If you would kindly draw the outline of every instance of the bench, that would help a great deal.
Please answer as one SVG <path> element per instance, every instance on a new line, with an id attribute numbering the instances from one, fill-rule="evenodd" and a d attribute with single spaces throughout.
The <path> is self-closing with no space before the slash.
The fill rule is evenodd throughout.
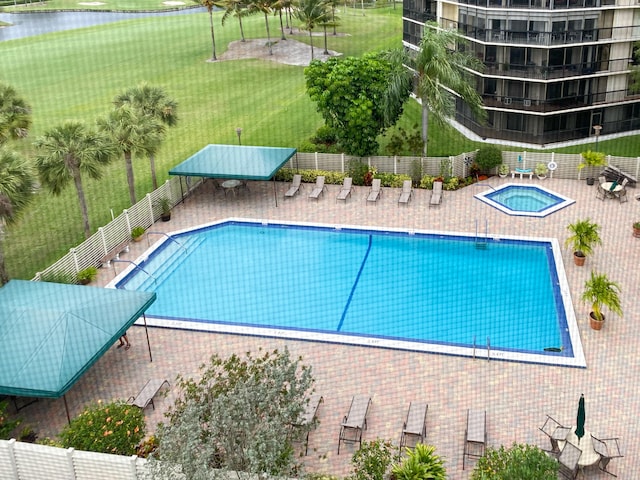
<path id="1" fill-rule="evenodd" d="M 530 180 L 532 179 L 534 173 L 533 170 L 528 169 L 526 170 L 512 170 L 511 173 L 511 178 L 515 178 L 515 175 L 519 175 L 520 179 L 524 179 L 523 178 L 524 175 L 528 175 Z"/>
<path id="2" fill-rule="evenodd" d="M 128 403 L 142 409 L 146 408 L 150 403 L 155 411 L 155 408 L 153 398 L 159 391 L 165 383 L 169 388 L 170 386 L 169 382 L 165 379 L 150 379 L 138 394 L 129 398 Z"/>
<path id="3" fill-rule="evenodd" d="M 99 259 L 99 263 L 107 266 L 109 267 L 113 259 L 119 260 L 119 255 L 124 252 L 129 252 L 129 240 L 125 240 L 120 243 L 107 252 L 103 257 Z"/>

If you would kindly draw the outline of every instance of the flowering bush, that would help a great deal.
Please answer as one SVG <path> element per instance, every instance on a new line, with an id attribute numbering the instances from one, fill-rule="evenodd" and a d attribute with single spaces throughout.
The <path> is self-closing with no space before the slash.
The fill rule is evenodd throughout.
<path id="1" fill-rule="evenodd" d="M 2 401 L 0 404 L 0 439 L 9 439 L 12 432 L 20 423 L 20 419 L 15 419 L 11 420 L 6 412 L 8 405 L 8 401 Z"/>
<path id="2" fill-rule="evenodd" d="M 498 449 L 488 448 L 484 456 L 479 459 L 474 470 L 471 475 L 471 480 L 505 480 L 509 479 L 530 480 L 558 480 L 558 464 L 556 460 L 548 455 L 542 450 L 536 446 L 515 443 L 508 449 L 501 445 Z"/>
<path id="3" fill-rule="evenodd" d="M 71 447 L 81 450 L 122 455 L 131 455 L 136 454 L 136 447 L 144 437 L 145 431 L 145 420 L 141 409 L 122 402 L 114 402 L 104 405 L 100 403 L 86 408 L 79 416 L 75 418 L 63 430 L 60 436 L 64 447 Z"/>

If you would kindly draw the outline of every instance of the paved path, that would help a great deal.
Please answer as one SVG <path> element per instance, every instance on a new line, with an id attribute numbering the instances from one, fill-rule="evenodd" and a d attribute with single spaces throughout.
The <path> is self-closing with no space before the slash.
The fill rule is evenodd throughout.
<path id="1" fill-rule="evenodd" d="M 473 198 L 482 188 L 473 186 L 454 192 L 445 192 L 441 207 L 428 208 L 429 191 L 418 190 L 409 207 L 397 207 L 398 189 L 386 189 L 378 205 L 365 205 L 365 187 L 359 187 L 347 203 L 335 203 L 338 186 L 330 186 L 327 194 L 317 202 L 308 200 L 309 184 L 298 198 L 283 200 L 286 185 L 278 183 L 279 207 L 274 206 L 272 184 L 264 182 L 250 183 L 251 193 L 234 196 L 213 195 L 209 183 L 175 209 L 171 222 L 154 224 L 153 230 L 171 231 L 230 217 L 349 224 L 463 232 L 474 232 L 476 219 L 483 225 L 487 219 L 491 235 L 504 234 L 566 238 L 566 224 L 587 216 L 601 225 L 603 244 L 582 268 L 573 265 L 571 251 L 563 254 L 588 368 L 580 369 L 472 359 L 380 349 L 152 328 L 149 332 L 155 361 L 149 363 L 143 328 L 133 327 L 128 334 L 134 346 L 128 351 L 111 348 L 66 396 L 73 416 L 89 401 L 128 397 L 139 390 L 150 377 L 166 377 L 173 385 L 176 374 L 195 374 L 213 352 L 223 354 L 287 347 L 313 367 L 317 390 L 326 397 L 319 411 L 320 427 L 310 435 L 310 450 L 306 462 L 310 471 L 349 475 L 350 457 L 354 450 L 349 444 L 337 456 L 338 427 L 353 394 L 370 394 L 373 399 L 365 441 L 380 437 L 397 441 L 410 400 L 428 402 L 427 439 L 445 459 L 450 478 L 466 479 L 470 470 L 461 470 L 466 408 L 487 409 L 488 439 L 490 446 L 522 441 L 548 448 L 548 440 L 538 429 L 548 413 L 569 426 L 574 423 L 580 393 L 585 393 L 588 430 L 604 437 L 619 436 L 626 457 L 612 461 L 611 467 L 622 479 L 635 477 L 640 469 L 637 442 L 640 432 L 637 416 L 640 405 L 637 383 L 640 372 L 636 336 L 640 308 L 637 303 L 640 275 L 638 265 L 640 240 L 631 237 L 632 223 L 640 219 L 639 203 L 632 198 L 625 205 L 613 200 L 603 202 L 595 198 L 595 188 L 578 181 L 546 179 L 543 185 L 577 200 L 576 204 L 543 219 L 507 216 Z M 602 332 L 590 330 L 587 319 L 588 307 L 579 301 L 583 285 L 592 268 L 606 273 L 621 285 L 624 319 L 610 314 Z M 54 435 L 65 423 L 63 400 L 42 400 L 23 411 L 25 419 L 43 435 Z M 167 397 L 156 400 L 156 410 L 145 409 L 150 430 L 163 419 L 162 414 L 177 393 L 173 387 Z M 133 244 L 127 259 L 136 259 L 147 244 Z M 99 281 L 103 285 L 114 277 L 113 269 L 101 269 Z M 607 478 L 596 470 L 589 470 L 587 478 Z M 494 186 L 508 181 L 495 177 L 487 181 Z M 465 265 L 447 265 L 453 274 Z"/>

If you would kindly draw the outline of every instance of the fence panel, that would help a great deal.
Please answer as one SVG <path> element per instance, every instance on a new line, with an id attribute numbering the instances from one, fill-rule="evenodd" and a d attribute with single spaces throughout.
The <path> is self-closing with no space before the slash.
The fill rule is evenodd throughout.
<path id="1" fill-rule="evenodd" d="M 69 455 L 70 452 L 66 449 L 56 448 L 35 444 L 19 442 L 15 442 L 13 450 L 19 480 L 41 480 L 45 471 L 47 480 L 66 480 L 74 478 L 73 470 Z"/>

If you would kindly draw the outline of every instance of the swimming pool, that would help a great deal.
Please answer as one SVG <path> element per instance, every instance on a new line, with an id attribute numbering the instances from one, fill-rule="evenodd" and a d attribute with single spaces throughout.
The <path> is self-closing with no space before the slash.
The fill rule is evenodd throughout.
<path id="1" fill-rule="evenodd" d="M 438 232 L 366 229 L 358 227 L 312 225 L 293 223 L 259 223 L 238 218 L 176 233 L 158 244 L 117 277 L 110 287 L 155 291 L 158 299 L 147 312 L 150 325 L 373 346 L 477 357 L 585 367 L 585 361 L 556 239 L 489 238 L 482 249 L 473 236 Z"/>
<path id="2" fill-rule="evenodd" d="M 474 196 L 491 206 L 500 210 L 507 214 L 517 216 L 523 216 L 544 217 L 576 202 L 572 199 L 538 185 L 506 184 L 494 189 L 488 190 Z"/>

